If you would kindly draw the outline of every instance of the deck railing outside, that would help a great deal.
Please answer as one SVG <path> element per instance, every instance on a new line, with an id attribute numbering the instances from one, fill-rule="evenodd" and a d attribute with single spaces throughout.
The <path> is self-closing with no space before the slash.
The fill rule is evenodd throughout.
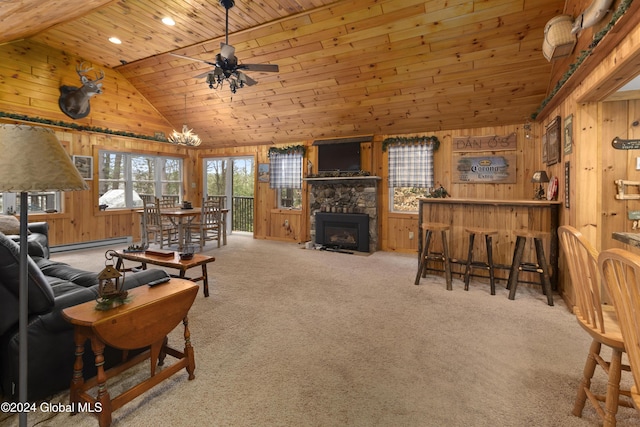
<path id="1" fill-rule="evenodd" d="M 238 196 L 233 196 L 232 217 L 232 231 L 240 231 L 253 232 L 254 201 L 254 197 Z"/>

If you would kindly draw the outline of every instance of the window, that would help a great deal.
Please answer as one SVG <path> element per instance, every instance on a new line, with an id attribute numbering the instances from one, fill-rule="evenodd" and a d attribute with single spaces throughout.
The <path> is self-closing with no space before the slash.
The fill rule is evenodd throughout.
<path id="1" fill-rule="evenodd" d="M 28 203 L 28 213 L 58 212 L 62 210 L 61 192 L 57 191 L 48 191 L 46 192 L 29 192 L 27 197 Z M 16 214 L 20 213 L 20 200 L 19 193 L 8 193 L 0 193 L 0 212 L 11 214 Z"/>
<path id="2" fill-rule="evenodd" d="M 389 175 L 390 205 L 393 212 L 418 212 L 418 198 L 426 196 L 433 186 L 433 158 L 434 144 L 423 144 L 411 144 L 393 145 L 389 147 Z"/>
<path id="3" fill-rule="evenodd" d="M 99 205 L 106 205 L 110 208 L 131 208 L 142 207 L 144 198 L 152 201 L 155 197 L 162 198 L 175 198 L 177 204 L 181 200 L 182 177 L 182 159 L 178 158 L 146 155 L 142 154 L 100 151 L 98 163 L 100 168 L 99 173 Z"/>
<path id="4" fill-rule="evenodd" d="M 288 209 L 302 209 L 302 189 L 286 188 L 277 189 L 278 193 L 278 207 Z"/>
<path id="5" fill-rule="evenodd" d="M 280 152 L 276 150 L 271 150 L 269 154 L 270 162 L 270 187 L 277 190 L 278 207 L 289 209 L 302 209 L 302 170 L 303 154 L 302 150 L 298 151 Z"/>

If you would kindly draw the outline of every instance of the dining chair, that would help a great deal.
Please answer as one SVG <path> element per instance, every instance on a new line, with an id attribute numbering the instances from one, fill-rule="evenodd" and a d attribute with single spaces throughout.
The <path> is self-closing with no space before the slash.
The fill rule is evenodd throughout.
<path id="1" fill-rule="evenodd" d="M 175 198 L 171 196 L 164 196 L 161 198 L 156 198 L 156 204 L 161 208 L 174 208 L 178 206 L 178 200 Z"/>
<path id="2" fill-rule="evenodd" d="M 203 200 L 200 217 L 196 220 L 192 221 L 187 227 L 187 235 L 190 242 L 193 242 L 193 236 L 197 236 L 200 246 L 200 250 L 202 250 L 206 242 L 206 241 L 215 240 L 217 241 L 217 247 L 221 247 L 222 223 L 222 213 L 216 201 L 207 200 Z"/>
<path id="3" fill-rule="evenodd" d="M 226 196 L 212 195 L 211 196 L 207 196 L 207 201 L 210 201 L 214 203 L 220 209 L 226 209 L 226 201 L 227 197 Z"/>
<path id="4" fill-rule="evenodd" d="M 599 256 L 598 260 L 599 268 L 608 291 L 612 299 L 620 324 L 621 331 L 627 350 L 627 355 L 633 378 L 633 384 L 630 391 L 633 403 L 636 409 L 640 412 L 640 256 L 623 249 L 616 248 L 603 251 Z"/>
<path id="5" fill-rule="evenodd" d="M 629 371 L 628 365 L 622 365 L 622 356 L 625 351 L 625 345 L 616 313 L 612 306 L 602 304 L 601 296 L 602 292 L 598 262 L 598 253 L 582 233 L 573 227 L 565 225 L 558 228 L 558 235 L 565 255 L 564 259 L 568 267 L 570 278 L 574 288 L 576 301 L 573 309 L 577 320 L 581 327 L 591 336 L 592 340 L 583 372 L 583 378 L 580 385 L 572 413 L 576 416 L 581 417 L 587 397 L 606 426 L 615 426 L 618 406 L 632 407 L 632 403 L 620 396 L 630 396 L 629 390 L 620 390 L 620 382 L 623 369 Z M 601 367 L 608 376 L 606 395 L 598 394 L 592 390 L 592 380 L 597 366 Z M 611 358 L 608 362 L 601 355 L 602 344 L 611 349 Z M 604 401 L 604 409 L 600 403 Z"/>
<path id="6" fill-rule="evenodd" d="M 177 227 L 169 221 L 164 219 L 161 214 L 161 209 L 159 205 L 155 203 L 148 203 L 143 200 L 143 232 L 145 232 L 148 240 L 148 235 L 153 235 L 154 242 L 160 245 L 161 250 L 165 243 L 169 245 L 177 241 Z"/>

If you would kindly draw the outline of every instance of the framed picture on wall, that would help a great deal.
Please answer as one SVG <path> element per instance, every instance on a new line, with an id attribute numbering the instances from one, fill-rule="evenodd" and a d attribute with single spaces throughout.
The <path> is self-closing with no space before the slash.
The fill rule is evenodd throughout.
<path id="1" fill-rule="evenodd" d="M 269 173 L 270 164 L 268 163 L 260 163 L 258 166 L 258 182 L 266 182 L 266 183 L 270 182 L 270 171 Z"/>
<path id="2" fill-rule="evenodd" d="M 552 165 L 558 163 L 560 159 L 560 142 L 561 144 L 560 131 L 561 120 L 560 116 L 558 116 L 550 122 L 546 127 L 547 145 L 547 165 Z"/>
<path id="3" fill-rule="evenodd" d="M 89 156 L 85 156 L 73 155 L 73 163 L 83 179 L 88 180 L 92 180 L 93 176 L 93 157 Z"/>
<path id="4" fill-rule="evenodd" d="M 547 137 L 546 133 L 542 135 L 542 140 L 541 138 L 542 144 L 542 161 L 545 165 L 547 162 L 548 156 L 548 152 Z"/>
<path id="5" fill-rule="evenodd" d="M 572 153 L 573 135 L 573 125 L 572 123 L 573 119 L 573 115 L 570 115 L 565 118 L 564 125 L 564 154 L 566 155 Z"/>

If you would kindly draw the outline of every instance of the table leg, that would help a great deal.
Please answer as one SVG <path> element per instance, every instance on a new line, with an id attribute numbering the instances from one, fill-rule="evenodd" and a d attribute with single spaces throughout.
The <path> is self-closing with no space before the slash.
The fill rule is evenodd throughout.
<path id="1" fill-rule="evenodd" d="M 187 379 L 191 380 L 195 379 L 194 370 L 195 372 L 195 362 L 194 351 L 190 341 L 190 332 L 188 326 L 188 317 L 183 318 L 184 332 L 184 336 L 185 342 L 184 355 L 187 359 L 186 369 L 189 375 Z"/>
<path id="2" fill-rule="evenodd" d="M 81 401 L 80 394 L 82 392 L 84 384 L 83 370 L 83 366 L 84 344 L 88 338 L 88 337 L 76 328 L 74 333 L 75 351 L 75 358 L 73 375 L 70 387 L 70 403 L 73 404 Z"/>
<path id="3" fill-rule="evenodd" d="M 104 368 L 104 352 L 105 344 L 100 341 L 97 337 L 93 336 L 91 338 L 91 346 L 95 356 L 95 365 L 97 369 L 97 381 L 98 391 L 97 400 L 101 405 L 101 411 L 99 414 L 99 427 L 106 427 L 110 426 L 112 420 L 111 415 L 112 409 L 110 396 L 106 386 L 107 377 Z"/>
<path id="4" fill-rule="evenodd" d="M 207 264 L 202 264 L 202 268 L 203 286 L 204 297 L 209 297 L 208 277 Z"/>

